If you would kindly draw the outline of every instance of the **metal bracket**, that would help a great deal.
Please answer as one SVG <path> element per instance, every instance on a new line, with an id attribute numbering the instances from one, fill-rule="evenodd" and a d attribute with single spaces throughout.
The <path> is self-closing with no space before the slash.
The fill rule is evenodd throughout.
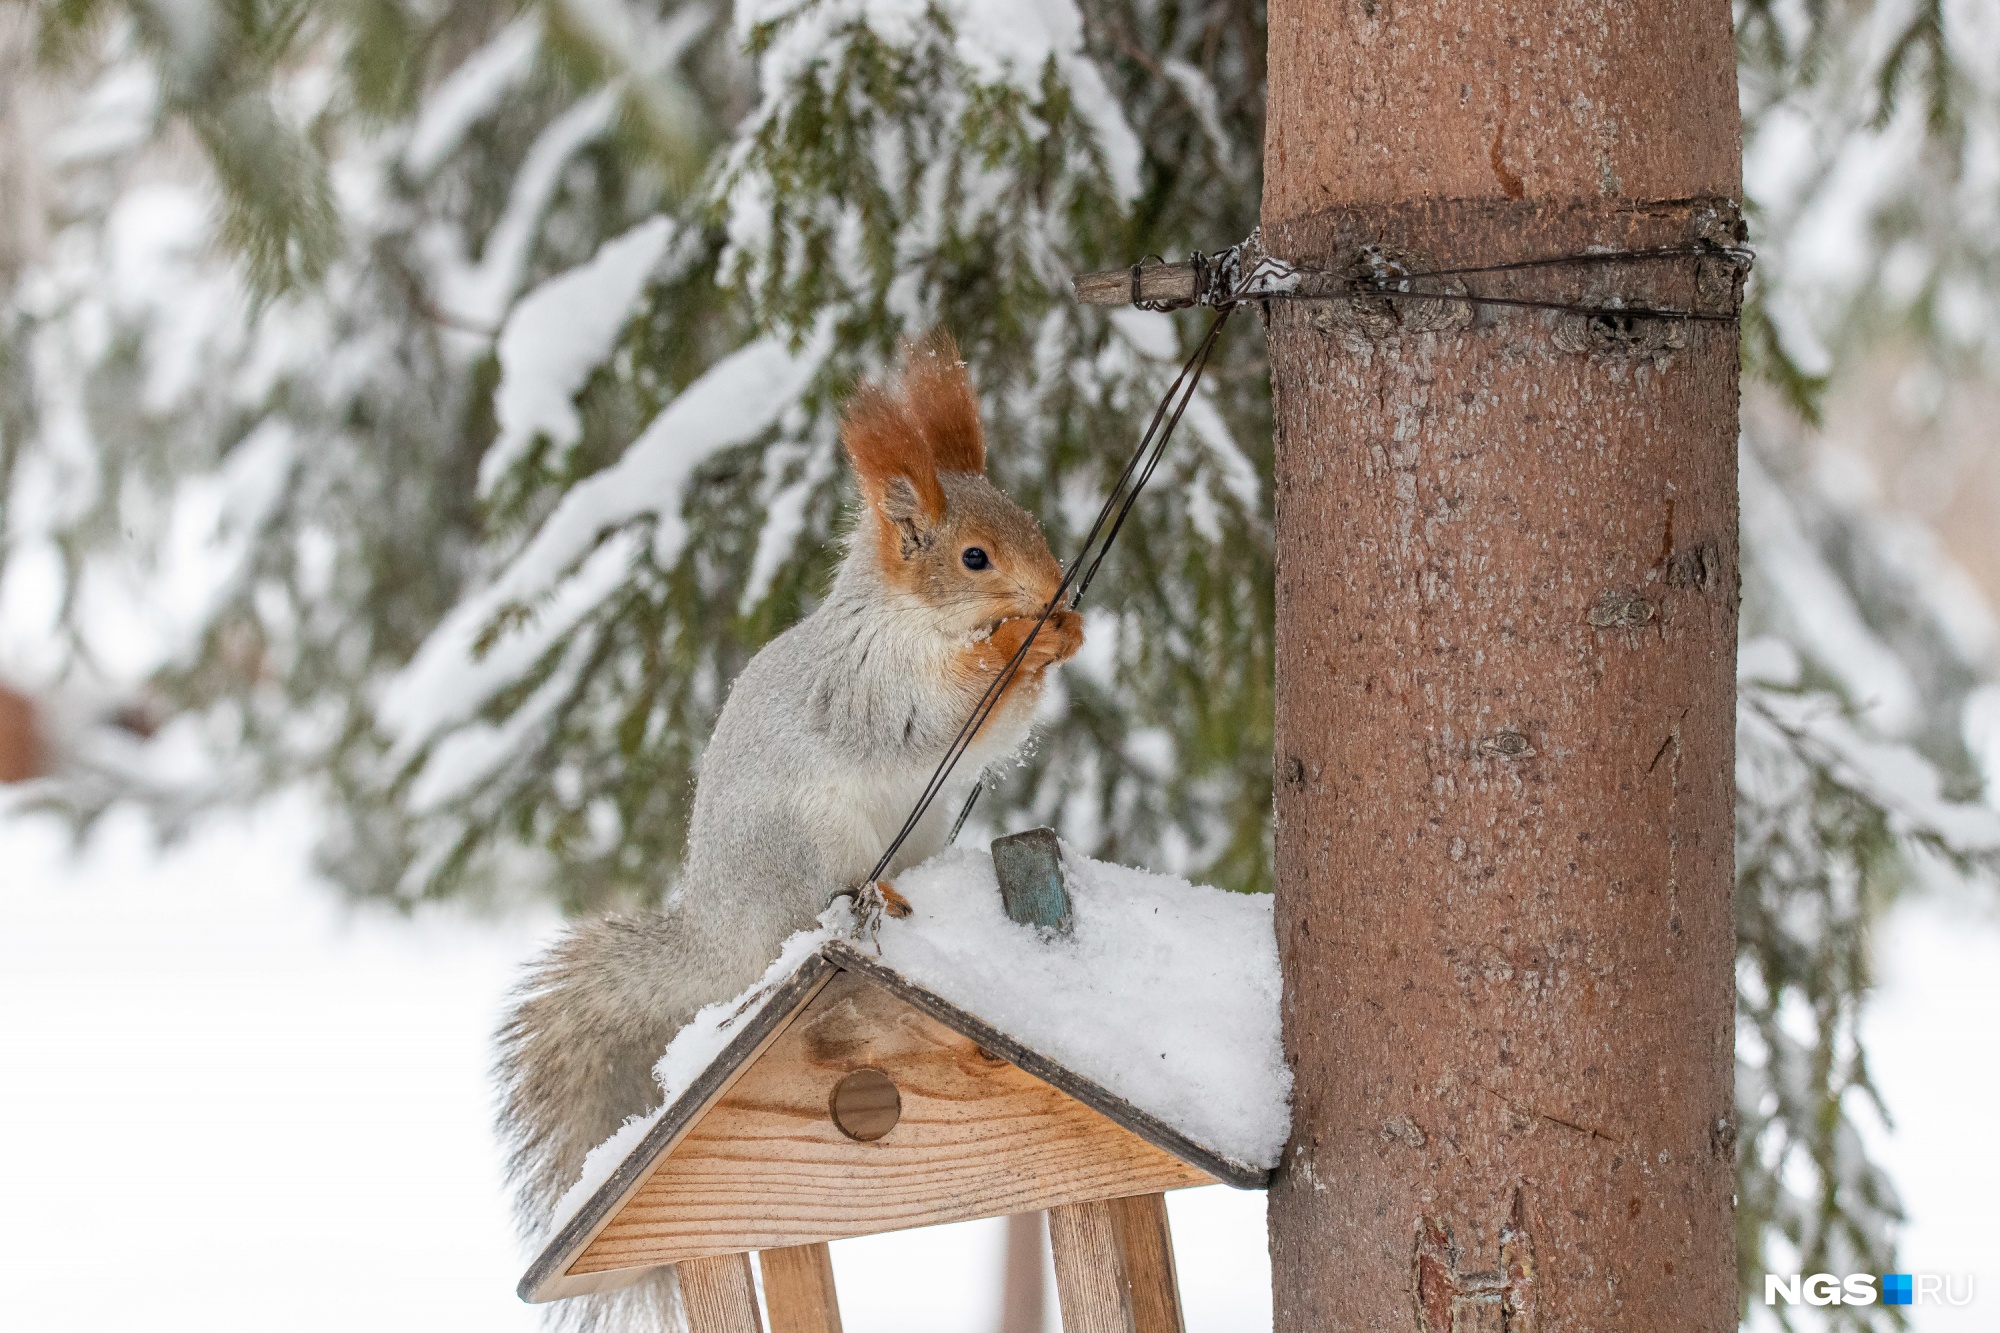
<path id="1" fill-rule="evenodd" d="M 1004 907 L 1010 919 L 1055 934 L 1068 935 L 1072 927 L 1071 901 L 1067 892 L 1059 841 L 1053 829 L 1037 828 L 995 839 L 990 846 Z"/>

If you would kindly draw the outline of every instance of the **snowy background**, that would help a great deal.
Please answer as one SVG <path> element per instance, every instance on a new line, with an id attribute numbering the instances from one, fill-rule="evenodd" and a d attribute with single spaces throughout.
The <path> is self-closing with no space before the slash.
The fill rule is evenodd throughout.
<path id="1" fill-rule="evenodd" d="M 478 921 L 450 908 L 416 921 L 345 909 L 306 870 L 316 819 L 303 801 L 282 801 L 246 820 L 224 820 L 162 855 L 138 821 L 114 819 L 79 860 L 56 825 L 31 819 L 0 824 L 0 1060 L 9 1094 L 0 1098 L 0 1267 L 13 1294 L 7 1324 L 21 1329 L 298 1330 L 536 1329 L 537 1313 L 512 1295 L 526 1258 L 512 1235 L 489 1126 L 486 1044 L 516 965 L 557 925 L 553 914 Z M 995 1221 L 842 1242 L 833 1247 L 845 1324 L 854 1333 L 989 1333 L 997 1322 L 1002 1224 Z M 1191 1333 L 1268 1327 L 1270 1302 L 1261 1195 L 1216 1187 L 1172 1195 L 1171 1212 Z M 1048 1327 L 1055 1328 L 1053 1276 L 1047 1276 Z"/>
<path id="2" fill-rule="evenodd" d="M 246 819 L 224 819 L 163 854 L 137 819 L 113 819 L 78 858 L 53 822 L 0 820 L 0 1145 L 0 1267 L 12 1292 L 11 1327 L 41 1329 L 254 1330 L 281 1323 L 294 1330 L 534 1329 L 536 1315 L 511 1294 L 525 1260 L 510 1231 L 489 1124 L 486 1043 L 514 968 L 557 925 L 553 913 L 480 920 L 451 907 L 414 920 L 345 908 L 306 869 L 316 818 L 303 800 L 283 800 Z M 1911 898 L 1890 916 L 1878 944 L 1884 981 L 1865 1034 L 1897 1128 L 1873 1145 L 1901 1187 L 1910 1216 L 1902 1249 L 1911 1270 L 1979 1274 L 1982 1299 L 1966 1310 L 1917 1309 L 1916 1330 L 1989 1330 L 2000 1282 L 1993 1200 L 2000 1197 L 1999 1072 L 1992 1026 L 2000 1011 L 2000 925 L 1989 904 L 1969 895 Z M 997 1320 L 1001 1229 L 996 1221 L 843 1242 L 833 1247 L 846 1326 L 856 1333 L 991 1333 Z M 1189 1333 L 1223 1333 L 1269 1327 L 1262 1197 L 1217 1187 L 1170 1196 Z"/>

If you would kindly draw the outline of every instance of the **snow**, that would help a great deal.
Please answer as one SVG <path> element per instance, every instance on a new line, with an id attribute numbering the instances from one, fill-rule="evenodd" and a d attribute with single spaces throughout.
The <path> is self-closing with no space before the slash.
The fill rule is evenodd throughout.
<path id="1" fill-rule="evenodd" d="M 716 19 L 715 10 L 704 4 L 682 6 L 658 15 L 620 0 L 561 0 L 560 9 L 568 32 L 585 36 L 612 65 L 642 75 L 639 87 L 648 95 L 672 91 L 673 79 L 662 77 Z"/>
<path id="2" fill-rule="evenodd" d="M 974 80 L 989 86 L 1012 86 L 1032 100 L 1040 100 L 1042 74 L 1051 61 L 1060 80 L 1067 86 L 1075 111 L 1090 127 L 1116 198 L 1128 206 L 1140 196 L 1143 148 L 1101 72 L 1084 53 L 1082 16 L 1072 0 L 954 0 L 935 5 L 916 0 L 830 0 L 808 5 L 795 0 L 748 0 L 735 6 L 735 30 L 740 44 L 761 24 L 783 23 L 759 63 L 759 78 L 764 100 L 758 117 L 767 118 L 790 98 L 788 85 L 827 56 L 845 27 L 863 25 L 889 45 L 911 47 L 935 8 L 954 36 L 954 55 Z"/>
<path id="3" fill-rule="evenodd" d="M 798 479 L 776 486 L 766 504 L 766 518 L 759 530 L 758 544 L 738 607 L 747 616 L 762 602 L 781 567 L 790 557 L 808 522 L 807 506 L 815 489 L 825 482 L 836 466 L 836 453 L 830 449 L 814 451 L 807 456 Z M 797 451 L 775 447 L 766 458 L 766 477 L 773 480 L 782 475 L 783 463 Z"/>
<path id="4" fill-rule="evenodd" d="M 850 929 L 853 920 L 846 903 L 830 907 L 815 928 L 793 934 L 758 982 L 741 994 L 703 1008 L 675 1036 L 653 1071 L 664 1095 L 661 1105 L 648 1115 L 630 1117 L 614 1134 L 587 1154 L 579 1177 L 556 1204 L 547 1232 L 552 1236 L 613 1173 L 670 1106 L 717 1057 L 744 1026 L 761 1014 L 777 987 L 793 975 L 821 945 Z"/>
<path id="5" fill-rule="evenodd" d="M 1805 532 L 1789 499 L 1752 449 L 1739 449 L 1741 488 L 1741 531 L 1748 564 L 1773 586 L 1768 610 L 1782 618 L 1794 641 L 1837 678 L 1880 730 L 1892 735 L 1903 735 L 1917 722 L 1920 700 L 1909 670 L 1871 631 L 1845 584 L 1826 563 Z"/>
<path id="6" fill-rule="evenodd" d="M 410 786 L 407 807 L 419 815 L 437 811 L 474 789 L 515 756 L 528 753 L 575 688 L 584 664 L 597 647 L 597 635 L 586 632 L 572 636 L 556 669 L 501 723 L 475 721 L 445 735 L 427 758 L 424 766 Z M 607 568 L 623 570 L 619 562 L 607 562 Z"/>
<path id="7" fill-rule="evenodd" d="M 622 531 L 599 543 L 580 566 L 551 595 L 537 600 L 531 621 L 499 637 L 483 655 L 474 651 L 478 636 L 494 615 L 511 600 L 488 593 L 465 601 L 435 630 L 409 666 L 386 687 L 378 708 L 378 719 L 396 740 L 391 762 L 403 764 L 446 728 L 470 721 L 490 698 L 520 679 L 544 653 L 562 641 L 598 605 L 620 587 L 644 544 L 636 533 Z M 418 787 L 436 797 L 461 785 L 462 775 L 420 776 Z M 441 749 L 436 761 L 447 766 L 465 761 L 463 750 L 446 757 Z M 490 765 L 501 757 L 488 752 L 481 761 Z"/>
<path id="8" fill-rule="evenodd" d="M 642 544 L 635 534 L 616 531 L 641 516 L 653 516 L 652 555 L 661 564 L 672 564 L 687 535 L 680 509 L 681 491 L 694 470 L 715 453 L 753 439 L 771 427 L 799 395 L 818 364 L 820 341 L 797 353 L 775 338 L 759 339 L 720 361 L 657 415 L 616 464 L 573 486 L 528 544 L 491 583 L 463 599 L 384 692 L 377 715 L 396 743 L 397 762 L 405 762 L 442 730 L 468 720 L 615 590 Z M 537 608 L 531 622 L 501 636 L 483 656 L 473 648 L 496 614 L 515 604 Z"/>
<path id="9" fill-rule="evenodd" d="M 1099 372 L 1119 381 L 1139 380 L 1143 369 L 1151 369 L 1157 392 L 1163 392 L 1183 359 L 1171 314 L 1118 306 L 1108 316 L 1122 346 L 1111 344 L 1099 357 Z M 1188 401 L 1182 423 L 1191 438 L 1207 450 L 1220 483 L 1246 512 L 1257 513 L 1263 487 L 1255 464 L 1242 452 L 1208 389 L 1200 386 Z M 1214 533 L 1204 529 L 1202 536 L 1214 541 Z"/>
<path id="10" fill-rule="evenodd" d="M 485 239 L 478 263 L 469 263 L 455 253 L 456 240 L 437 231 L 429 239 L 438 273 L 440 304 L 450 317 L 478 328 L 497 328 L 518 290 L 544 215 L 555 198 L 564 168 L 578 151 L 610 129 L 622 90 L 616 82 L 582 99 L 555 119 L 538 135 L 513 179 L 506 208 Z"/>
<path id="11" fill-rule="evenodd" d="M 214 821 L 174 849 L 159 849 L 131 811 L 114 814 L 75 860 L 54 820 L 0 814 L 0 1052 L 11 1094 L 0 1101 L 0 1179 L 7 1181 L 0 1240 L 13 1281 L 7 1322 L 21 1328 L 219 1333 L 281 1326 L 302 1333 L 466 1327 L 531 1333 L 537 1319 L 511 1295 L 520 1260 L 501 1189 L 501 1154 L 489 1134 L 488 1040 L 519 959 L 555 924 L 548 913 L 482 923 L 453 911 L 347 913 L 306 868 L 319 820 L 312 803 L 288 797 L 245 818 Z M 187 1274 L 216 1271 L 216 1245 L 226 1236 L 232 1257 L 224 1273 L 191 1289 Z M 119 1198 L 119 1222 L 107 1227 L 102 1200 Z"/>
<path id="12" fill-rule="evenodd" d="M 886 922 L 878 935 L 883 961 L 901 974 L 1153 1115 L 1213 1151 L 1256 1167 L 1275 1167 L 1288 1132 L 1290 1075 L 1284 1063 L 1279 1024 L 1279 975 L 1270 896 L 1236 894 L 1093 859 L 1063 849 L 1074 920 L 1072 937 L 1052 940 L 1005 917 L 990 854 L 975 848 L 950 849 L 896 880 L 915 910 L 908 920 Z"/>
<path id="13" fill-rule="evenodd" d="M 895 971 L 1171 1126 L 1211 1151 L 1254 1167 L 1276 1166 L 1289 1130 L 1290 1073 L 1284 1062 L 1279 1024 L 1279 976 L 1270 897 L 1236 894 L 1082 856 L 1065 846 L 1066 881 L 1072 898 L 1073 932 L 1055 939 L 1005 916 L 989 852 L 951 848 L 899 877 L 896 885 L 915 909 L 908 919 L 883 921 L 876 938 L 881 960 Z M 673 1040 L 654 1070 L 664 1101 L 651 1115 L 633 1118 L 587 1156 L 581 1175 L 560 1200 L 548 1233 L 558 1230 L 636 1147 L 645 1134 L 767 1000 L 823 943 L 851 933 L 851 908 L 843 901 L 829 908 L 814 928 L 792 935 L 764 976 L 743 994 L 704 1008 Z"/>
<path id="14" fill-rule="evenodd" d="M 1233 151 L 1222 123 L 1219 98 L 1214 85 L 1201 70 L 1184 60 L 1169 56 L 1161 62 L 1162 71 L 1182 95 L 1218 156 L 1227 159 Z"/>
<path id="15" fill-rule="evenodd" d="M 152 131 L 159 101 L 159 78 L 153 67 L 139 60 L 112 65 L 84 97 L 70 120 L 48 137 L 44 152 L 52 165 L 69 165 L 110 157 L 137 148 Z"/>
<path id="16" fill-rule="evenodd" d="M 658 216 L 605 243 L 591 260 L 540 285 L 518 302 L 508 317 L 498 344 L 501 380 L 493 398 L 499 431 L 480 464 L 479 489 L 488 495 L 540 435 L 559 452 L 576 444 L 583 428 L 572 398 L 610 354 L 646 285 L 677 233 L 672 220 Z"/>
<path id="17" fill-rule="evenodd" d="M 511 1239 L 490 1122 L 486 1045 L 517 967 L 559 927 L 546 912 L 494 921 L 428 908 L 413 919 L 340 911 L 306 869 L 316 828 L 311 807 L 285 802 L 242 820 L 216 821 L 172 849 L 155 848 L 132 817 L 114 815 L 76 860 L 51 820 L 0 815 L 0 1062 L 30 1095 L 0 1099 L 0 1172 L 9 1184 L 0 1244 L 18 1274 L 9 1318 L 28 1328 L 143 1327 L 163 1333 L 249 1333 L 280 1321 L 301 1333 L 479 1327 L 530 1333 L 540 1316 L 511 1295 L 526 1258 Z M 2000 1193 L 2000 1149 L 1985 1129 L 2000 1088 L 1967 1017 L 2000 1012 L 2000 921 L 1976 893 L 1958 901 L 1914 896 L 1893 910 L 1876 941 L 1881 981 L 1863 1031 L 1894 1128 L 1865 1125 L 1870 1148 L 1893 1173 L 1911 1218 L 1900 1234 L 1906 1271 L 1977 1273 L 1980 1297 L 1970 1309 L 1911 1308 L 1913 1333 L 1986 1329 L 2000 1276 L 1992 1262 L 1991 1199 Z M 831 1249 L 846 1326 L 881 1333 L 992 1333 L 1003 1224 L 985 1221 L 836 1242 Z M 1189 1333 L 1253 1333 L 1271 1328 L 1263 1194 L 1212 1187 L 1167 1196 Z M 102 1230 L 101 1199 L 117 1194 L 127 1234 L 145 1236 L 109 1266 L 74 1238 Z M 227 1279 L 186 1296 L 185 1273 L 212 1265 L 213 1237 L 227 1233 L 237 1250 Z M 1045 1329 L 1057 1329 L 1052 1275 Z"/>
<path id="18" fill-rule="evenodd" d="M 420 178 L 431 175 L 458 146 L 471 129 L 493 112 L 503 97 L 524 82 L 532 71 L 543 29 L 539 15 L 532 12 L 502 29 L 492 40 L 453 69 L 425 101 L 402 156 L 408 171 Z"/>
<path id="19" fill-rule="evenodd" d="M 318 814 L 289 797 L 246 818 L 213 822 L 170 850 L 154 846 L 135 818 L 116 814 L 74 859 L 53 820 L 0 814 L 0 1059 L 17 1094 L 0 1100 L 0 1178 L 8 1183 L 0 1240 L 13 1274 L 9 1324 L 36 1329 L 144 1328 L 154 1333 L 250 1333 L 278 1324 L 297 1333 L 404 1332 L 465 1327 L 531 1333 L 543 1319 L 512 1294 L 527 1257 L 513 1238 L 491 1126 L 488 1042 L 517 969 L 559 926 L 545 910 L 494 920 L 446 909 L 406 916 L 343 909 L 307 869 Z M 831 1249 L 845 1325 L 875 1333 L 992 1333 L 1004 1223 L 994 1220 L 835 1242 Z M 1189 1333 L 1250 1333 L 1270 1325 L 1262 1195 L 1215 1187 L 1168 1196 Z M 214 1268 L 215 1237 L 228 1235 L 234 1260 L 224 1277 L 191 1294 L 185 1275 Z M 113 1265 L 78 1236 L 128 1238 Z M 102 1199 L 119 1197 L 121 1230 L 105 1232 Z M 1052 1273 L 1044 1328 L 1057 1329 Z"/>
<path id="20" fill-rule="evenodd" d="M 1974 1275 L 1976 1297 L 1970 1308 L 1924 1305 L 1909 1308 L 1913 1333 L 1967 1333 L 1994 1328 L 1994 1302 L 2000 1299 L 2000 1262 L 1996 1262 L 1991 1201 L 2000 1195 L 2000 1146 L 1990 1131 L 1992 1106 L 2000 1102 L 2000 1067 L 1992 1058 L 1992 1039 L 1973 1035 L 1983 1018 L 2000 1012 L 2000 926 L 1989 887 L 1979 886 L 1905 901 L 1879 928 L 1874 944 L 1881 977 L 1875 1002 L 1864 1012 L 1861 1035 L 1871 1072 L 1884 1093 L 1891 1126 L 1862 1122 L 1869 1149 L 1895 1181 L 1909 1218 L 1899 1234 L 1901 1271 Z"/>
<path id="21" fill-rule="evenodd" d="M 127 191 L 108 215 L 105 240 L 110 268 L 108 287 L 116 315 L 146 331 L 149 356 L 143 399 L 147 411 L 166 414 L 197 388 L 217 331 L 228 329 L 238 309 L 236 291 L 204 265 L 205 252 L 213 242 L 209 202 L 198 188 L 161 182 Z"/>
<path id="22" fill-rule="evenodd" d="M 1910 746 L 1874 738 L 1854 723 L 1828 695 L 1753 688 L 1742 691 L 1738 726 L 1747 729 L 1778 727 L 1821 756 L 1844 783 L 1863 793 L 1888 812 L 1891 829 L 1898 834 L 1933 837 L 1958 854 L 1974 856 L 2000 852 L 2000 812 L 1989 804 L 1953 801 L 1943 795 L 1938 769 Z M 1766 669 L 1771 668 L 1769 649 L 1759 649 Z M 1739 771 L 1739 784 L 1748 785 L 1749 779 Z"/>
<path id="23" fill-rule="evenodd" d="M 956 6 L 957 54 L 966 65 L 991 84 L 1011 79 L 1031 97 L 1038 95 L 1041 70 L 1052 59 L 1078 113 L 1092 128 L 1118 202 L 1129 205 L 1138 199 L 1143 148 L 1099 70 L 1083 53 L 1082 18 L 1072 0 L 1033 0 L 1025 5 L 1013 0 L 976 0 Z"/>

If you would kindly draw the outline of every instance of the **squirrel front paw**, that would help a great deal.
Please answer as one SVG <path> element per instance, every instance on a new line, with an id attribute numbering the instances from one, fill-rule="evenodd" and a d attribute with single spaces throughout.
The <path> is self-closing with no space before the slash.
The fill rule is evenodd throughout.
<path id="1" fill-rule="evenodd" d="M 1063 608 L 1054 612 L 1035 634 L 1035 629 L 1039 616 L 1016 617 L 1004 620 L 994 629 L 990 641 L 992 648 L 999 656 L 999 666 L 1011 660 L 1032 632 L 1035 637 L 1021 663 L 1021 670 L 1033 670 L 1068 660 L 1078 652 L 1083 642 L 1083 621 L 1080 613 Z"/>

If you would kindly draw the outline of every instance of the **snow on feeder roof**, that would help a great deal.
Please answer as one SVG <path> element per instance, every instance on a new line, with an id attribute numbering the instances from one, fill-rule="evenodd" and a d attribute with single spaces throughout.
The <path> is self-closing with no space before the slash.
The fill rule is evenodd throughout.
<path id="1" fill-rule="evenodd" d="M 595 1149 L 560 1209 L 558 1226 L 520 1284 L 523 1299 L 542 1301 L 620 1286 L 659 1264 L 803 1246 L 845 1237 L 1142 1195 L 1220 1181 L 1243 1188 L 1263 1187 L 1287 1137 L 1289 1081 L 1278 1035 L 1278 971 L 1269 897 L 1234 894 L 1063 852 L 1058 871 L 1053 836 L 1041 830 L 995 846 L 1016 853 L 1005 896 L 1014 913 L 1047 926 L 1010 919 L 991 855 L 952 849 L 896 879 L 913 915 L 881 922 L 873 943 L 855 940 L 853 907 L 837 902 L 814 929 L 793 937 L 757 987 L 701 1012 L 676 1038 L 656 1068 L 666 1103 Z M 1032 882 L 1036 852 L 1048 867 L 1044 885 Z"/>

